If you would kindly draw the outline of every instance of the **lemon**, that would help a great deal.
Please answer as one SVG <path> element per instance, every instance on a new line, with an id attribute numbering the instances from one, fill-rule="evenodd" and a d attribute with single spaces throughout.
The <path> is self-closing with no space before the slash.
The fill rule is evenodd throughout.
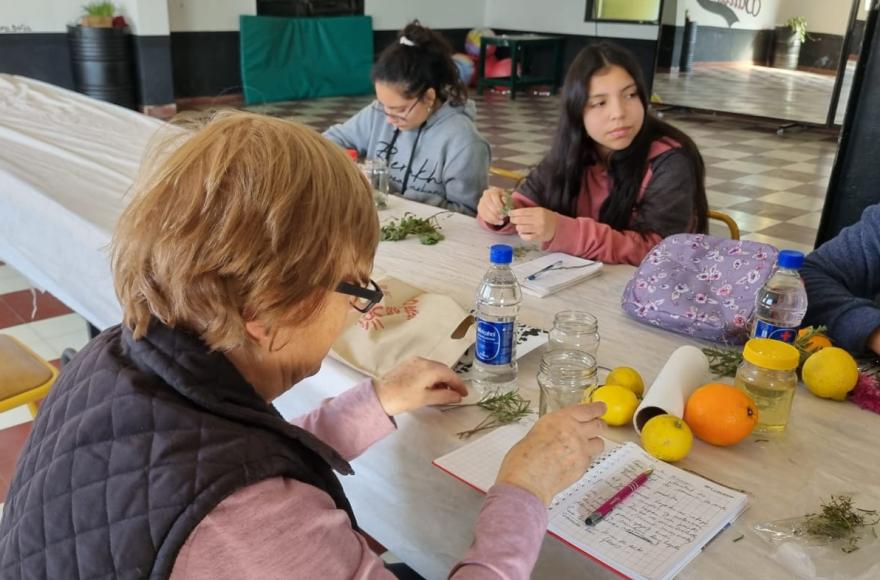
<path id="1" fill-rule="evenodd" d="M 693 441 L 693 434 L 684 420 L 673 415 L 665 414 L 652 417 L 644 426 L 641 433 L 641 441 L 644 448 L 647 452 L 658 459 L 669 462 L 675 462 L 687 456 L 691 449 Z"/>
<path id="2" fill-rule="evenodd" d="M 634 369 L 630 367 L 616 367 L 610 372 L 605 381 L 605 384 L 614 385 L 618 385 L 626 388 L 633 392 L 636 396 L 642 398 L 644 391 L 644 383 L 640 374 Z"/>
<path id="3" fill-rule="evenodd" d="M 616 426 L 620 426 L 625 424 L 632 420 L 635 411 L 639 403 L 638 399 L 633 392 L 619 385 L 604 385 L 593 391 L 589 397 L 590 401 L 595 402 L 604 402 L 607 407 L 606 412 L 601 418 L 609 425 Z"/>
<path id="4" fill-rule="evenodd" d="M 858 380 L 858 370 L 857 363 L 849 353 L 839 347 L 825 347 L 811 355 L 804 364 L 802 370 L 802 379 L 806 387 L 816 396 L 841 401 L 845 399 L 848 392 L 854 388 Z"/>

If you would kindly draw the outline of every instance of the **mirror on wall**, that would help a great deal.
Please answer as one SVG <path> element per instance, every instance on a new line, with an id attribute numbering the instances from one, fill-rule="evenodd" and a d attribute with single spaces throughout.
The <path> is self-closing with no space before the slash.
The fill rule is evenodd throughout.
<path id="1" fill-rule="evenodd" d="M 744 0 L 733 2 L 722 0 L 664 0 L 653 88 L 654 102 L 666 105 L 770 118 L 788 123 L 823 125 L 842 119 L 848 97 L 847 78 L 851 79 L 858 50 L 858 21 L 854 16 L 861 16 L 863 29 L 866 12 L 862 9 L 853 15 L 852 10 L 867 0 Z M 849 37 L 849 47 L 843 46 Z"/>
<path id="2" fill-rule="evenodd" d="M 660 18 L 662 0 L 587 0 L 586 13 L 586 21 L 595 21 L 626 22 L 633 23 L 657 23 Z"/>

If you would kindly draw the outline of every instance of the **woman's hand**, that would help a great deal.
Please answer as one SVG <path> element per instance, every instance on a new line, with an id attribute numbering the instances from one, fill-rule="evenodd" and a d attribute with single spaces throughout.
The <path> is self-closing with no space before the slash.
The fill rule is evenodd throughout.
<path id="1" fill-rule="evenodd" d="M 504 201 L 505 193 L 503 189 L 493 186 L 491 186 L 483 192 L 482 196 L 478 204 L 477 211 L 479 217 L 489 224 L 499 226 L 503 224 L 505 217 L 503 212 L 504 208 Z"/>
<path id="2" fill-rule="evenodd" d="M 557 213 L 547 209 L 538 207 L 523 208 L 515 209 L 510 212 L 510 222 L 516 226 L 517 232 L 523 240 L 545 242 L 552 240 L 556 233 L 558 217 Z"/>
<path id="3" fill-rule="evenodd" d="M 605 431 L 606 425 L 600 418 L 606 410 L 604 402 L 574 405 L 543 416 L 522 440 L 512 447 L 503 460 L 496 482 L 515 485 L 532 493 L 548 506 L 555 495 L 579 479 L 590 464 L 592 458 L 604 451 L 604 441 L 598 436 Z"/>
<path id="4" fill-rule="evenodd" d="M 415 357 L 400 364 L 378 380 L 372 382 L 380 403 L 387 415 L 392 416 L 426 406 L 458 403 L 467 393 L 467 389 L 462 380 L 448 367 L 438 362 L 419 357 Z"/>

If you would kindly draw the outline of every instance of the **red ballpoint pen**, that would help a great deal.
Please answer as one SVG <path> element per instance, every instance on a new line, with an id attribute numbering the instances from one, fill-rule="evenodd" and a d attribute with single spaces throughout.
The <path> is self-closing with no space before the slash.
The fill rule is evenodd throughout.
<path id="1" fill-rule="evenodd" d="M 613 509 L 616 506 L 645 483 L 653 472 L 653 468 L 650 468 L 638 475 L 635 479 L 620 490 L 616 494 L 593 511 L 585 520 L 586 525 L 591 526 L 596 524 L 606 517 Z"/>

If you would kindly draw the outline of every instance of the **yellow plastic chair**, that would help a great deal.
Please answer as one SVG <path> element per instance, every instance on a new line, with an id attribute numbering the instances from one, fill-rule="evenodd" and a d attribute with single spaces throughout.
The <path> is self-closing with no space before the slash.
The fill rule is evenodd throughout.
<path id="1" fill-rule="evenodd" d="M 523 179 L 525 175 L 515 171 L 503 169 L 498 167 L 490 166 L 489 171 L 490 175 L 498 176 L 500 177 L 509 179 L 518 182 Z"/>
<path id="2" fill-rule="evenodd" d="M 740 231 L 737 223 L 731 216 L 722 212 L 715 210 L 708 210 L 707 218 L 723 222 L 729 229 L 731 239 L 740 240 Z M 526 176 L 518 172 L 490 166 L 489 171 L 490 175 L 497 176 L 518 182 Z"/>
<path id="3" fill-rule="evenodd" d="M 737 222 L 729 215 L 719 211 L 709 209 L 707 216 L 708 218 L 723 222 L 729 228 L 731 240 L 740 240 L 740 232 Z"/>
<path id="4" fill-rule="evenodd" d="M 58 370 L 12 336 L 0 334 L 0 413 L 23 405 L 27 405 L 33 418 L 37 415 L 38 408 L 37 402 L 45 398 L 58 375 Z"/>

